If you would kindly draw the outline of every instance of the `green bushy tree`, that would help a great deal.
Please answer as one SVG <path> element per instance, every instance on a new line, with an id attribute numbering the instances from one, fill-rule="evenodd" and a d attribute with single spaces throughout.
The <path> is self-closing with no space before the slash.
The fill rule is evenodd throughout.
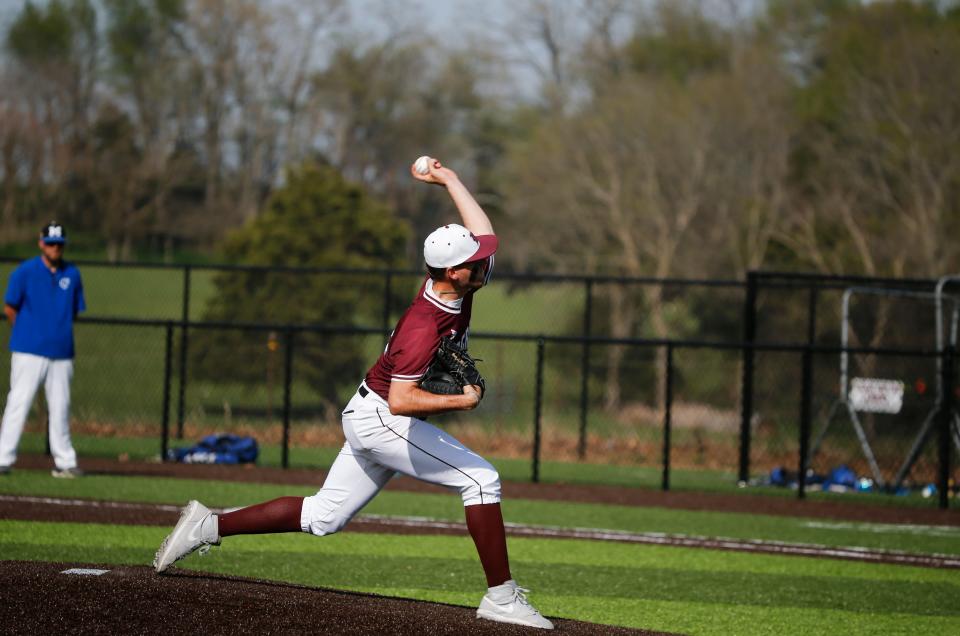
<path id="1" fill-rule="evenodd" d="M 222 252 L 230 262 L 247 265 L 382 269 L 399 266 L 403 257 L 408 228 L 387 208 L 329 166 L 306 164 L 288 175 L 287 183 L 272 195 L 264 213 L 229 235 Z M 375 325 L 383 304 L 384 275 L 357 276 L 323 272 L 313 273 L 246 271 L 228 271 L 215 278 L 216 291 L 204 311 L 204 320 L 235 322 L 265 322 L 283 325 Z M 256 385 L 265 381 L 270 370 L 269 356 L 282 350 L 282 337 L 262 331 L 201 330 L 190 339 L 194 378 Z M 341 386 L 355 384 L 370 361 L 363 353 L 361 337 L 304 332 L 296 336 L 294 375 L 298 381 L 306 380 L 327 405 L 335 404 Z"/>

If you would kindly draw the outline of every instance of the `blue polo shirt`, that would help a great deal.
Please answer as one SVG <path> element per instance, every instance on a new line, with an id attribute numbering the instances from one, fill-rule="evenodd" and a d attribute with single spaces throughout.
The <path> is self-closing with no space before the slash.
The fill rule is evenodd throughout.
<path id="1" fill-rule="evenodd" d="M 18 311 L 13 328 L 9 346 L 11 351 L 32 354 L 54 359 L 72 359 L 74 355 L 73 322 L 77 314 L 86 309 L 79 269 L 63 260 L 59 269 L 52 274 L 45 264 L 40 255 L 24 262 L 14 270 L 10 276 L 4 302 Z"/>

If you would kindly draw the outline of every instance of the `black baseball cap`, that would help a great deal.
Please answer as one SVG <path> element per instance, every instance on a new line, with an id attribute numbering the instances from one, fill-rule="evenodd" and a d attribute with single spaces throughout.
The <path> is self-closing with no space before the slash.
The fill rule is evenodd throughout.
<path id="1" fill-rule="evenodd" d="M 66 232 L 62 225 L 55 221 L 50 221 L 49 223 L 45 224 L 41 230 L 41 240 L 46 244 L 66 244 Z"/>

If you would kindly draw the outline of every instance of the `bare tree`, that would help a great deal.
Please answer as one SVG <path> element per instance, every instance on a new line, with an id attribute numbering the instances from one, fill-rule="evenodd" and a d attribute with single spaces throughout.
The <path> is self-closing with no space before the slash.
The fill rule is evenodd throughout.
<path id="1" fill-rule="evenodd" d="M 712 271 L 722 270 L 742 279 L 749 270 L 758 269 L 766 262 L 771 244 L 783 233 L 786 224 L 792 140 L 796 128 L 790 102 L 793 87 L 782 65 L 767 47 L 756 44 L 740 47 L 735 51 L 729 72 L 704 80 L 702 97 L 711 104 L 712 138 L 718 159 L 710 169 L 712 214 L 705 237 L 709 244 L 716 247 L 715 254 L 727 256 L 708 265 Z"/>
<path id="2" fill-rule="evenodd" d="M 104 228 L 106 235 L 113 237 L 108 245 L 108 256 L 115 258 L 130 258 L 133 241 L 150 232 L 162 237 L 165 257 L 172 256 L 173 242 L 178 233 L 182 215 L 167 203 L 174 184 L 181 183 L 188 173 L 186 167 L 176 160 L 177 145 L 184 129 L 184 103 L 188 90 L 182 44 L 185 12 L 180 4 L 109 0 L 104 3 L 107 9 L 106 37 L 109 66 L 105 84 L 109 87 L 113 105 L 129 114 L 131 143 L 136 152 L 126 152 L 120 173 L 113 168 L 113 180 L 118 190 L 129 192 L 129 196 L 113 199 L 124 202 L 125 210 L 103 215 L 106 220 L 115 217 L 123 220 L 119 234 L 111 227 Z"/>
<path id="3" fill-rule="evenodd" d="M 549 228 L 550 242 L 541 242 L 529 255 L 555 266 L 574 267 L 579 271 L 616 273 L 628 276 L 672 276 L 678 272 L 677 258 L 696 220 L 703 214 L 712 156 L 704 110 L 686 90 L 671 82 L 631 80 L 602 98 L 591 110 L 569 121 L 559 120 L 544 128 L 532 142 L 514 154 L 516 181 L 509 187 L 510 208 L 517 217 L 517 227 L 528 233 L 534 227 Z M 630 337 L 637 324 L 636 307 L 621 286 L 611 286 L 607 291 L 611 303 L 610 330 L 612 337 Z M 662 289 L 658 286 L 644 286 L 645 306 L 654 334 L 665 338 L 670 332 L 664 313 Z M 608 351 L 607 407 L 613 407 L 620 402 L 619 373 L 623 350 L 612 346 Z"/>
<path id="4" fill-rule="evenodd" d="M 790 232 L 782 240 L 820 269 L 829 272 L 850 271 L 852 265 L 867 275 L 936 276 L 956 268 L 960 251 L 948 237 L 956 230 L 960 215 L 956 202 L 960 193 L 960 161 L 955 150 L 960 142 L 960 107 L 954 97 L 960 89 L 960 71 L 952 61 L 960 52 L 956 38 L 945 32 L 887 37 L 881 50 L 882 59 L 869 69 L 850 68 L 846 77 L 845 100 L 840 102 L 842 128 L 823 126 L 810 131 L 810 148 L 819 168 L 806 183 Z M 824 235 L 842 238 L 824 243 Z"/>
<path id="5" fill-rule="evenodd" d="M 0 176 L 2 183 L 0 210 L 0 244 L 18 242 L 33 234 L 35 229 L 23 215 L 26 202 L 22 193 L 29 191 L 29 185 L 41 183 L 41 172 L 45 157 L 43 128 L 40 121 L 27 109 L 23 108 L 21 100 L 17 99 L 13 85 L 5 75 L 0 82 L 0 134 Z"/>
<path id="6" fill-rule="evenodd" d="M 257 10 L 256 4 L 245 0 L 234 2 L 227 0 L 196 0 L 190 4 L 187 20 L 189 24 L 185 39 L 190 61 L 200 124 L 199 136 L 202 140 L 203 156 L 205 168 L 204 192 L 206 212 L 222 217 L 226 203 L 221 197 L 223 181 L 226 131 L 232 107 L 236 105 L 236 95 L 233 90 L 237 74 L 244 72 L 239 63 L 239 50 L 247 21 L 256 18 Z"/>
<path id="7" fill-rule="evenodd" d="M 662 278 L 705 273 L 728 272 L 739 275 L 764 263 L 771 243 L 783 230 L 792 126 L 789 106 L 790 82 L 762 46 L 740 49 L 725 68 L 701 71 L 678 82 L 673 76 L 627 75 L 609 87 L 577 116 L 552 118 L 531 140 L 514 146 L 507 208 L 514 213 L 515 231 L 529 234 L 536 227 L 550 227 L 550 241 L 528 244 L 523 257 L 529 261 L 588 272 Z M 643 310 L 621 285 L 607 288 L 610 336 L 621 338 L 637 335 L 638 325 L 647 324 L 651 334 L 662 338 L 677 336 L 661 286 L 642 286 Z M 613 346 L 608 351 L 606 405 L 612 408 L 621 400 L 618 378 L 623 351 Z M 663 396 L 663 351 L 658 366 L 657 396 Z"/>
<path id="8" fill-rule="evenodd" d="M 538 84 L 536 94 L 548 112 L 569 112 L 591 92 L 591 86 L 609 81 L 623 71 L 625 64 L 621 41 L 639 12 L 637 4 L 626 0 L 579 0 L 568 2 L 551 2 L 547 0 L 526 0 L 513 4 L 507 17 L 501 21 L 489 20 L 485 21 L 485 48 L 499 52 L 499 62 L 514 69 L 514 81 L 526 82 L 531 75 Z"/>
<path id="9" fill-rule="evenodd" d="M 57 196 L 58 185 L 68 178 L 82 182 L 92 165 L 88 131 L 98 103 L 98 80 L 100 36 L 93 4 L 87 0 L 74 0 L 41 6 L 27 3 L 11 22 L 5 35 L 6 57 L 5 80 L 10 90 L 4 92 L 4 103 L 12 125 L 23 125 L 22 129 L 10 130 L 4 150 L 4 175 L 22 186 L 24 194 L 17 202 L 12 199 L 13 184 L 5 184 L 5 211 L 9 216 L 15 209 L 41 208 L 30 212 L 32 217 L 50 213 L 46 206 Z M 73 221 L 90 216 L 90 212 L 65 199 Z"/>
<path id="10" fill-rule="evenodd" d="M 311 78 L 322 69 L 331 29 L 341 25 L 345 16 L 343 0 L 326 0 L 305 5 L 287 0 L 272 0 L 268 2 L 213 0 L 193 0 L 190 5 L 189 30 L 184 39 L 191 58 L 206 168 L 207 208 L 222 217 L 230 208 L 238 220 L 247 220 L 258 213 L 264 192 L 275 183 L 285 165 L 296 163 L 317 150 L 316 98 Z M 227 192 L 225 176 L 234 176 Z"/>
<path id="11" fill-rule="evenodd" d="M 279 6 L 275 8 L 276 21 L 271 34 L 279 50 L 272 68 L 268 68 L 265 76 L 278 107 L 281 146 L 279 151 L 285 163 L 298 163 L 315 150 L 319 127 L 315 113 L 320 109 L 311 79 L 322 67 L 322 55 L 329 52 L 324 42 L 331 40 L 335 30 L 343 26 L 346 16 L 344 0 L 327 0 L 323 2 Z"/>

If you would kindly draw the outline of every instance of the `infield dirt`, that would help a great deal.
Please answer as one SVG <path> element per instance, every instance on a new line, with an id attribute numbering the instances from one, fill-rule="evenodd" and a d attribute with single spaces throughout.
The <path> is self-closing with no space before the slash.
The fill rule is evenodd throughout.
<path id="1" fill-rule="evenodd" d="M 366 634 L 393 635 L 432 634 L 449 636 L 531 634 L 532 629 L 476 619 L 474 608 L 346 592 L 180 570 L 159 576 L 149 567 L 99 566 L 108 572 L 101 575 L 64 574 L 65 569 L 99 567 L 88 564 L 0 561 L 0 575 L 5 583 L 0 588 L 0 623 L 7 634 L 107 634 L 196 633 L 207 635 L 260 634 Z M 568 634 L 646 635 L 660 633 L 560 619 L 555 621 L 557 633 Z"/>

